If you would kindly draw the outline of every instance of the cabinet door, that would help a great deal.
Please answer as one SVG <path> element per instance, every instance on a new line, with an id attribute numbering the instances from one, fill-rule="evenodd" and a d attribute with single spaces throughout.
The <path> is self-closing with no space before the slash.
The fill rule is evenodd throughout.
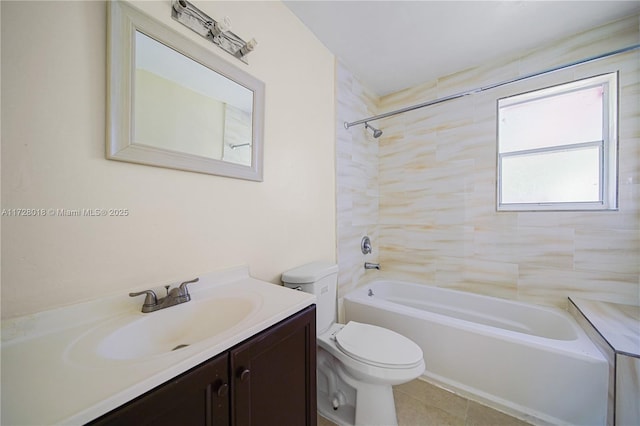
<path id="1" fill-rule="evenodd" d="M 317 421 L 316 406 L 316 335 L 315 306 L 314 304 L 237 347 L 230 352 L 233 398 L 231 403 L 232 415 L 232 424 L 238 426 L 315 426 Z"/>
<path id="2" fill-rule="evenodd" d="M 224 426 L 229 425 L 229 394 L 228 367 L 228 354 L 225 353 L 200 365 L 139 397 L 127 404 L 97 419 L 89 424 L 96 425 L 136 425 L 173 426 L 177 425 L 186 426 Z"/>

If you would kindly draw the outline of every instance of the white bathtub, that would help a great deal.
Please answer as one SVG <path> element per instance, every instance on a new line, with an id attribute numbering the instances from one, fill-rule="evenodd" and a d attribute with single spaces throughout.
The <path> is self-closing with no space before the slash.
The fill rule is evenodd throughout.
<path id="1" fill-rule="evenodd" d="M 476 400 L 498 408 L 534 423 L 590 425 L 604 425 L 606 420 L 608 369 L 607 361 L 569 314 L 559 309 L 535 305 L 424 285 L 384 280 L 371 283 L 346 295 L 344 301 L 346 319 L 382 326 L 403 334 L 417 343 L 423 350 L 426 366 L 426 379 Z"/>

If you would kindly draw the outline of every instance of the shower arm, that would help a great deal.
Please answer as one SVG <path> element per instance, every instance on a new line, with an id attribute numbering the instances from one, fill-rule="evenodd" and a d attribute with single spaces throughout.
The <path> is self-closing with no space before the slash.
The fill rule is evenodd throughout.
<path id="1" fill-rule="evenodd" d="M 233 144 L 229 145 L 231 149 L 235 150 L 236 149 L 238 148 L 247 146 L 251 146 L 251 143 L 244 143 L 240 144 Z"/>
<path id="2" fill-rule="evenodd" d="M 344 126 L 347 130 L 351 127 L 356 125 L 365 124 L 370 121 L 374 121 L 400 114 L 460 98 L 479 93 L 492 89 L 524 80 L 543 75 L 566 69 L 612 56 L 635 50 L 640 48 L 640 43 L 627 47 L 605 53 L 544 70 L 507 80 L 497 83 L 462 92 L 433 100 L 392 111 L 352 122 L 344 122 Z"/>

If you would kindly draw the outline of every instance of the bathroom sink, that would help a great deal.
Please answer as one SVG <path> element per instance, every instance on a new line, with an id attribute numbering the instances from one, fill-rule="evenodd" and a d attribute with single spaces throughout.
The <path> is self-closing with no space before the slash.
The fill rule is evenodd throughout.
<path id="1" fill-rule="evenodd" d="M 190 289 L 190 301 L 148 313 L 141 313 L 143 299 L 129 297 L 130 288 L 111 296 L 2 321 L 2 341 L 0 347 L 2 363 L 2 389 L 11 391 L 2 393 L 2 424 L 86 424 L 203 363 L 211 360 L 315 303 L 314 295 L 293 290 L 251 277 L 246 265 L 200 275 L 200 281 Z M 146 285 L 161 296 L 165 293 L 160 286 Z"/>
<path id="2" fill-rule="evenodd" d="M 256 311 L 260 304 L 260 298 L 253 293 L 231 297 L 216 297 L 198 301 L 192 301 L 151 313 L 129 313 L 111 319 L 96 326 L 82 335 L 72 346 L 67 354 L 71 361 L 85 363 L 98 358 L 104 360 L 138 360 L 178 351 L 231 330 Z"/>

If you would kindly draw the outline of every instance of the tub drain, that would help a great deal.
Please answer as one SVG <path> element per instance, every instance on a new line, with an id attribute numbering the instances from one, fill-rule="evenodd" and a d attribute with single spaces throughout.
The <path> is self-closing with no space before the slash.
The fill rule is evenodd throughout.
<path id="1" fill-rule="evenodd" d="M 187 347 L 190 345 L 188 344 L 181 344 L 179 345 L 178 345 L 171 350 L 172 351 L 174 351 L 182 348 Z"/>

